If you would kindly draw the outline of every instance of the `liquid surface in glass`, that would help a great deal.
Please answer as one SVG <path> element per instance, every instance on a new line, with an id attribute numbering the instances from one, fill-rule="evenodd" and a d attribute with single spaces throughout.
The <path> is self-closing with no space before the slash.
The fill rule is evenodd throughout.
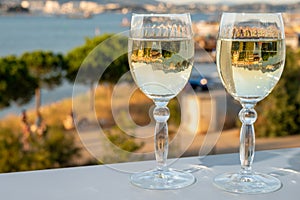
<path id="1" fill-rule="evenodd" d="M 219 39 L 217 42 L 217 64 L 219 73 L 224 85 L 229 93 L 236 99 L 242 102 L 254 101 L 254 103 L 262 99 L 268 95 L 279 80 L 284 67 L 285 55 L 285 44 L 284 40 L 272 39 Z"/>
<path id="2" fill-rule="evenodd" d="M 183 88 L 186 84 L 189 78 L 193 64 L 194 48 L 194 43 L 192 39 L 184 38 L 177 38 L 168 40 L 158 39 L 129 39 L 129 59 L 130 68 L 134 79 L 139 88 L 150 98 L 155 100 L 164 99 L 170 99 L 176 96 Z"/>

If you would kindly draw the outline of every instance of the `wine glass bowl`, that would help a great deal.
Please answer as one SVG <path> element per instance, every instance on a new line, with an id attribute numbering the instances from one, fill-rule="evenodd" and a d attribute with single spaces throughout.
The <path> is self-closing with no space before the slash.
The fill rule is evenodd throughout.
<path id="1" fill-rule="evenodd" d="M 192 69 L 194 57 L 194 46 L 191 19 L 189 14 L 133 14 L 131 22 L 130 36 L 128 40 L 128 58 L 131 73 L 136 84 L 145 95 L 154 101 L 156 107 L 152 113 L 156 122 L 154 139 L 155 153 L 157 164 L 157 168 L 150 171 L 133 174 L 130 181 L 135 185 L 143 188 L 152 189 L 175 189 L 185 187 L 194 183 L 195 179 L 193 175 L 189 173 L 168 168 L 166 163 L 168 152 L 168 130 L 167 121 L 170 115 L 167 105 L 170 99 L 174 98 L 184 87 L 188 81 Z"/>
<path id="2" fill-rule="evenodd" d="M 142 15 L 134 14 L 132 18 L 131 32 L 131 36 L 129 39 L 129 63 L 134 80 L 139 87 L 147 96 L 155 101 L 160 98 L 164 101 L 168 101 L 177 95 L 183 88 L 186 84 L 190 75 L 193 63 L 194 49 L 191 26 L 189 15 L 182 14 L 162 15 Z"/>
<path id="3" fill-rule="evenodd" d="M 220 188 L 230 192 L 254 194 L 261 193 L 266 193 L 278 190 L 281 186 L 281 182 L 276 178 L 269 175 L 257 173 L 252 170 L 252 165 L 254 157 L 255 141 L 254 123 L 257 117 L 257 112 L 254 110 L 255 104 L 265 98 L 273 89 L 279 80 L 284 68 L 285 56 L 285 39 L 283 22 L 281 14 L 277 13 L 223 13 L 221 19 L 217 44 L 217 65 L 219 74 L 223 84 L 229 94 L 231 94 L 243 107 L 239 114 L 239 118 L 242 123 L 240 134 L 240 152 L 241 170 L 237 173 L 228 173 L 219 175 L 214 179 L 214 183 Z"/>

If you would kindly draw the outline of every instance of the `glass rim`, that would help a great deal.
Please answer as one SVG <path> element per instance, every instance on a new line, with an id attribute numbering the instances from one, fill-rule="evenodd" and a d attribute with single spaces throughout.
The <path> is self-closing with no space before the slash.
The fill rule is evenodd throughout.
<path id="1" fill-rule="evenodd" d="M 224 36 L 224 35 L 220 37 L 220 32 L 225 27 L 220 26 L 224 23 L 228 25 L 233 29 L 234 28 L 230 26 L 234 26 L 236 22 L 246 22 L 257 21 L 261 23 L 263 23 L 270 22 L 275 23 L 278 28 L 278 35 L 275 37 L 275 35 L 271 38 L 275 38 L 285 39 L 284 22 L 283 16 L 281 12 L 270 12 L 266 13 L 254 12 L 223 12 L 221 16 L 220 25 L 218 35 L 217 39 L 218 38 L 232 38 L 232 36 Z M 268 38 L 270 37 L 260 36 L 256 36 L 259 38 Z"/>
<path id="2" fill-rule="evenodd" d="M 281 12 L 264 12 L 266 13 L 260 12 L 222 12 L 222 15 L 277 15 L 282 16 L 283 13 Z"/>
<path id="3" fill-rule="evenodd" d="M 159 14 L 153 13 L 147 13 L 143 14 L 137 13 L 132 13 L 130 32 L 130 37 L 133 38 L 144 38 L 143 33 L 145 33 L 141 30 L 145 30 L 146 33 L 149 28 L 150 27 L 144 27 L 144 23 L 143 20 L 146 19 L 155 20 L 156 18 L 160 19 L 158 23 L 162 24 L 156 28 L 152 26 L 152 30 L 160 29 L 163 27 L 170 29 L 170 25 L 168 21 L 172 21 L 174 20 L 184 24 L 185 27 L 186 25 L 186 31 L 187 31 L 184 36 L 182 34 L 180 37 L 175 35 L 165 38 L 186 38 L 190 39 L 195 34 L 193 34 L 191 17 L 190 13 L 174 13 L 176 14 L 168 13 L 157 13 Z M 157 36 L 153 36 L 151 37 L 149 34 L 148 38 L 154 39 L 152 38 L 157 38 Z M 163 24 L 167 25 L 169 26 L 162 26 L 161 28 L 161 25 L 165 25 Z M 172 33 L 170 31 L 170 30 L 166 32 Z"/>
<path id="4" fill-rule="evenodd" d="M 132 13 L 132 16 L 148 16 L 146 17 L 156 16 L 154 17 L 159 16 L 165 17 L 172 16 L 190 16 L 192 15 L 188 12 L 186 13 Z"/>

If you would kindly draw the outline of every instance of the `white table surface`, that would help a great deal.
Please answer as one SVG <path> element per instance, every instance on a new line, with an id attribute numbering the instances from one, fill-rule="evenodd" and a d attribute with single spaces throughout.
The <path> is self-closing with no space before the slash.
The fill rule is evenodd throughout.
<path id="1" fill-rule="evenodd" d="M 155 200 L 164 199 L 181 200 L 185 199 L 206 200 L 212 199 L 219 200 L 224 200 L 228 199 L 233 200 L 237 199 L 241 200 L 250 199 L 261 200 L 259 199 L 284 200 L 300 200 L 300 147 L 293 149 L 286 149 L 256 152 L 254 164 L 254 169 L 257 171 L 272 174 L 280 179 L 283 184 L 282 188 L 278 191 L 272 193 L 259 195 L 244 195 L 228 193 L 218 189 L 214 186 L 212 181 L 214 176 L 220 173 L 227 172 L 233 172 L 239 170 L 239 154 L 228 154 L 208 156 L 203 158 L 193 157 L 177 159 L 172 165 L 173 168 L 180 169 L 189 169 L 194 171 L 193 174 L 198 179 L 196 183 L 183 189 L 162 191 L 141 189 L 134 186 L 129 183 L 129 172 L 149 169 L 155 167 L 155 162 L 151 161 L 105 165 L 81 167 L 47 170 L 24 172 L 0 174 L 0 199 L 7 200 L 54 200 L 58 199 L 67 200 L 84 200 L 95 199 L 100 200 L 105 199 L 109 200 L 114 199 L 130 200 L 151 199 Z"/>

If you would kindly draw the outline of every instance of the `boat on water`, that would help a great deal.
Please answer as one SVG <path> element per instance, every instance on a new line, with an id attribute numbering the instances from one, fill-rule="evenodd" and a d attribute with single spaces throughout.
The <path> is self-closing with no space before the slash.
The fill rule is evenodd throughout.
<path id="1" fill-rule="evenodd" d="M 77 12 L 75 13 L 71 13 L 66 15 L 67 18 L 74 19 L 87 19 L 92 18 L 92 14 L 88 12 Z"/>
<path id="2" fill-rule="evenodd" d="M 121 26 L 125 27 L 129 27 L 130 25 L 130 20 L 129 22 L 128 18 L 125 17 L 122 19 Z"/>

